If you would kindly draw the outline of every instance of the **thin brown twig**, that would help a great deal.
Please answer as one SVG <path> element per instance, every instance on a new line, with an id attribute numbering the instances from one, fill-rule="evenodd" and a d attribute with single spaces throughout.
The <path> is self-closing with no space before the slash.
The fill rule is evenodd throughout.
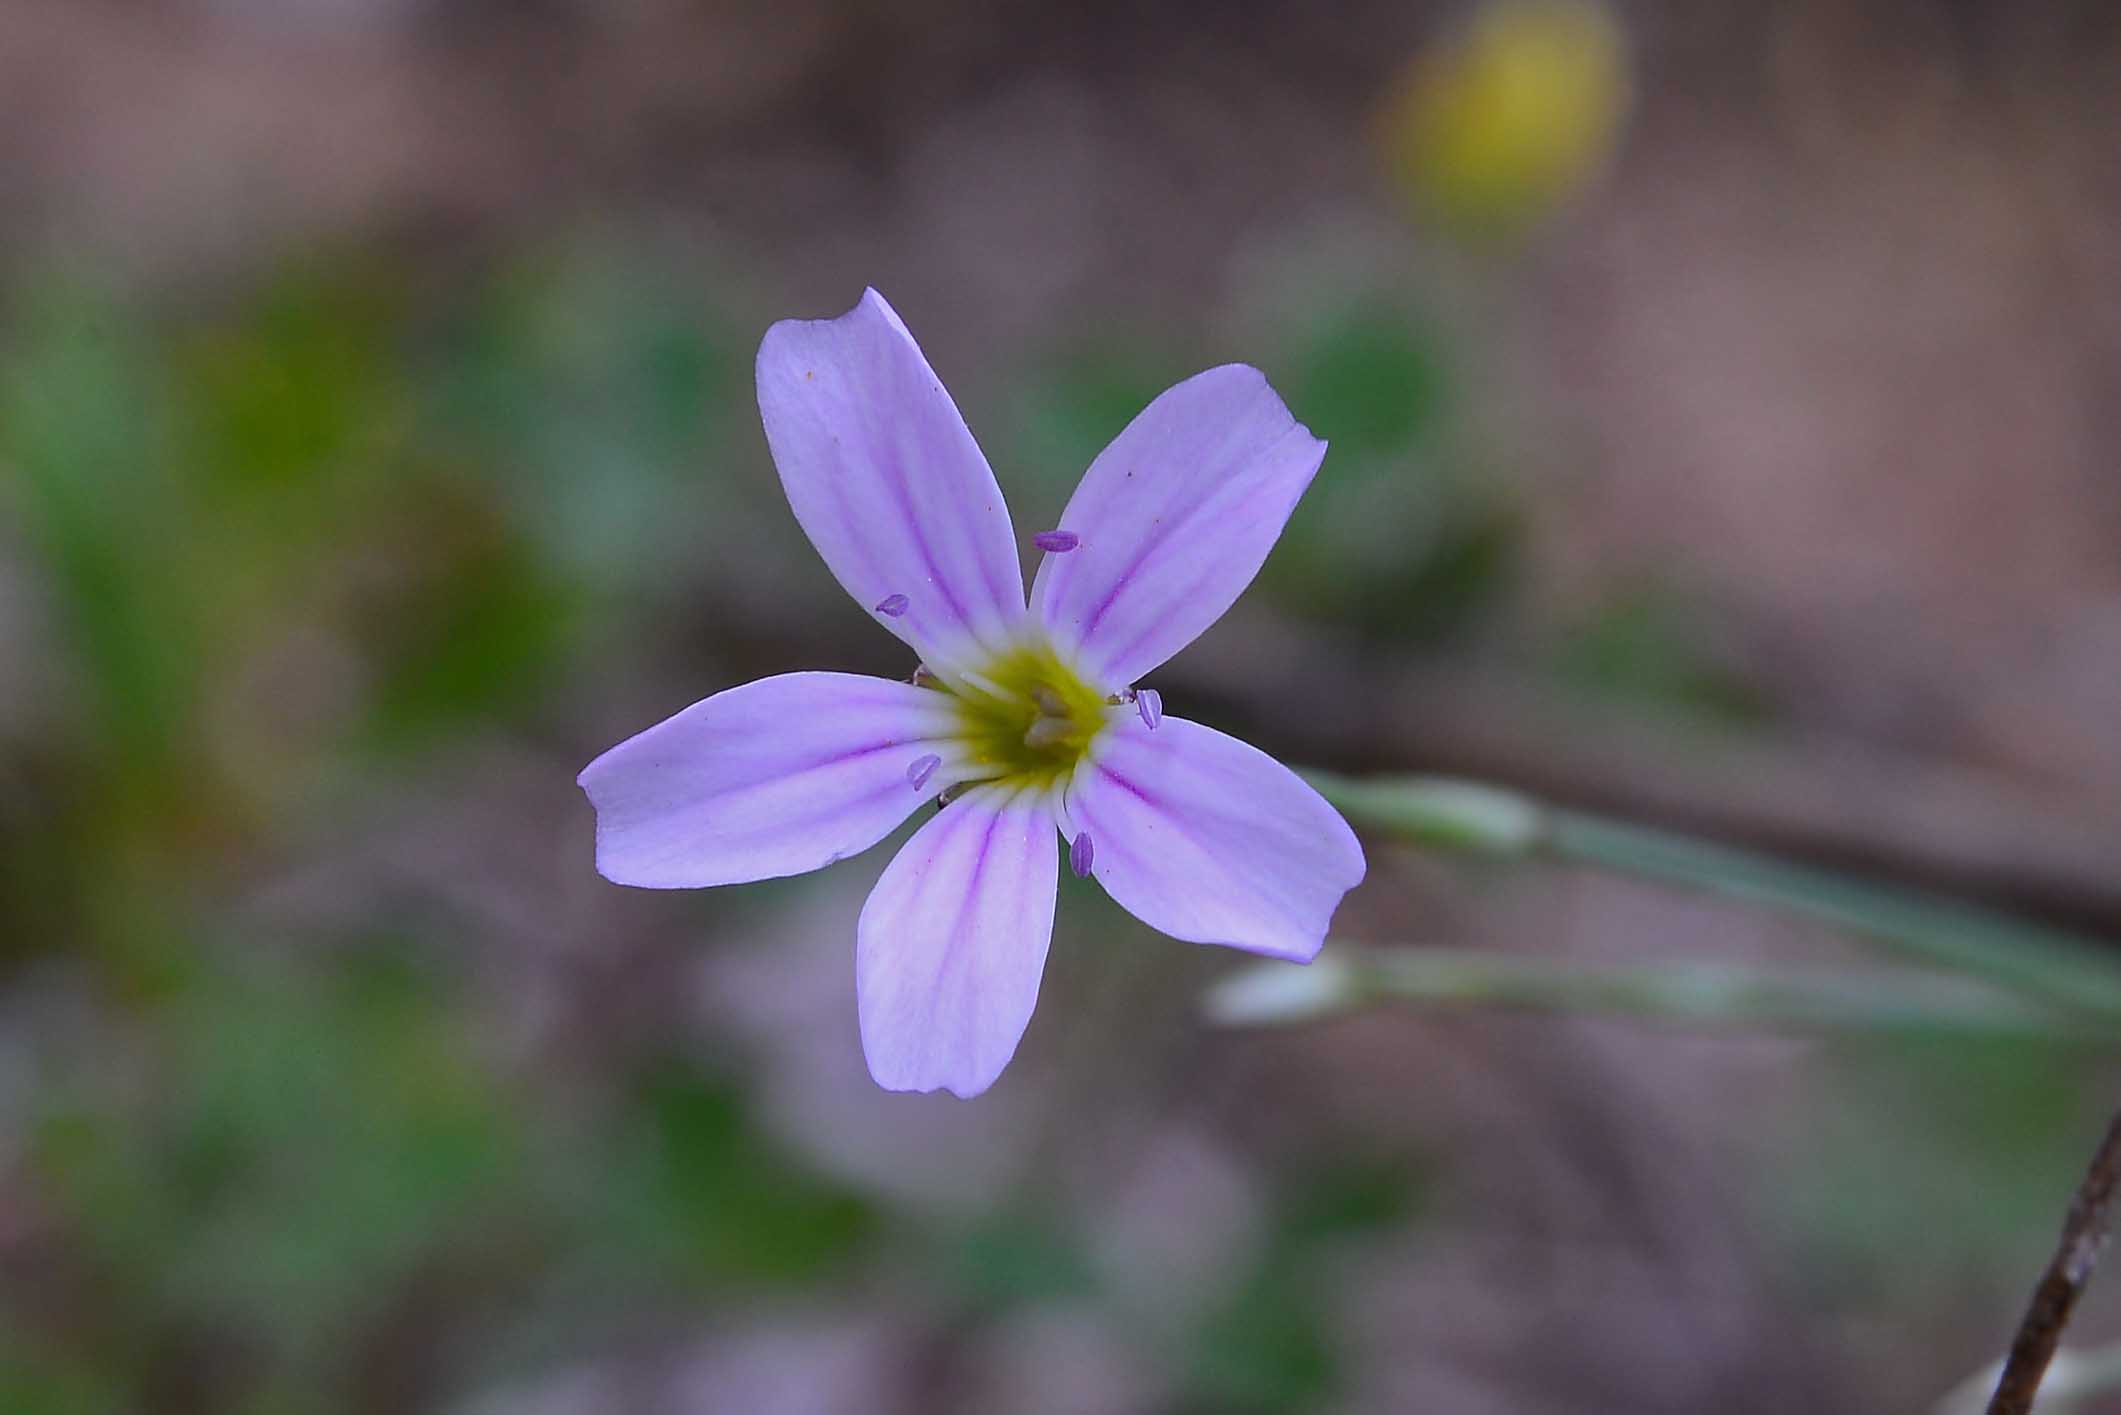
<path id="1" fill-rule="evenodd" d="M 2014 1340 L 1995 1393 L 1987 1407 L 1988 1415 L 2030 1415 L 2039 1387 L 2078 1299 L 2087 1287 L 2110 1232 L 2112 1206 L 2121 1177 L 2121 1114 L 2116 1115 L 2073 1198 L 2056 1251 L 2037 1285 Z"/>

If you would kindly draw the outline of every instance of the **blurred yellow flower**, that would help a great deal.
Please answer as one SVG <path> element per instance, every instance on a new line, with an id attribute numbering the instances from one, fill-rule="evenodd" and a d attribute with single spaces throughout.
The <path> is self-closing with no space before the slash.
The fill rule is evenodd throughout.
<path id="1" fill-rule="evenodd" d="M 1413 59 L 1382 114 L 1382 142 L 1395 178 L 1421 211 L 1464 238 L 1483 241 L 1510 238 L 1542 219 L 1600 174 L 1615 148 L 1631 97 L 1630 65 L 1624 37 L 1610 10 L 1593 0 L 1487 0 L 1456 35 Z"/>

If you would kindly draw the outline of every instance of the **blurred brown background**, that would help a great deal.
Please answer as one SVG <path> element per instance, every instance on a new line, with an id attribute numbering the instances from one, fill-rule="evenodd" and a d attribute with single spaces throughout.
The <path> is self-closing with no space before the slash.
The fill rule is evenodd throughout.
<path id="1" fill-rule="evenodd" d="M 602 747 L 721 687 L 786 668 L 911 669 L 835 587 L 782 504 L 751 405 L 750 356 L 772 319 L 837 314 L 874 283 L 922 338 L 1027 526 L 1049 524 L 1095 450 L 1170 381 L 1230 359 L 1256 363 L 1334 452 L 1255 589 L 1156 681 L 1167 702 L 1299 763 L 1470 774 L 2121 939 L 2121 13 L 2095 3 L 1265 5 L 645 0 L 0 0 L 0 1409 L 32 1411 L 933 1412 L 1925 1410 L 2000 1351 L 2116 1084 L 2097 1054 L 2055 1043 L 1668 1033 L 1601 1019 L 1380 1013 L 1276 1033 L 1205 1028 L 1198 994 L 1237 960 L 1157 938 L 1070 879 L 1039 1014 L 1002 1084 L 976 1103 L 882 1094 L 863 1072 L 852 1007 L 852 924 L 884 850 L 809 880 L 658 897 L 603 884 L 573 774 Z M 1856 944 L 1775 918 L 1581 871 L 1471 863 L 1380 841 L 1338 928 L 1352 942 L 1471 946 L 1574 959 L 1854 966 Z M 2121 1325 L 2095 1295 L 2083 1339 Z"/>

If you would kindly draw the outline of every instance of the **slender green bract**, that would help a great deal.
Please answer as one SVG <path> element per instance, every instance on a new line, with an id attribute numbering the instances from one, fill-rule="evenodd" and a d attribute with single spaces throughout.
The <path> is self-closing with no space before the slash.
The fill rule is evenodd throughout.
<path id="1" fill-rule="evenodd" d="M 1718 894 L 1830 925 L 1890 947 L 1906 957 L 1982 980 L 2079 1016 L 2121 1025 L 2121 949 L 1941 899 L 1686 836 L 1550 805 L 1521 793 L 1469 781 L 1419 776 L 1356 780 L 1310 770 L 1305 778 L 1355 825 L 1386 832 L 1419 844 L 1504 858 L 1539 859 L 1584 865 Z"/>
<path id="2" fill-rule="evenodd" d="M 1357 947 L 1330 942 L 1318 960 L 1303 970 L 1263 962 L 1235 971 L 1210 990 L 1204 1002 L 1209 1019 L 1227 1025 L 1293 1025 L 1376 1005 L 1606 1016 L 1702 1030 L 1737 1028 L 1795 1033 L 1975 1037 L 2121 1048 L 2121 1029 L 2052 1008 L 1979 982 L 1907 970 L 1772 970 L 1704 962 L 1602 965 L 1454 947 Z"/>

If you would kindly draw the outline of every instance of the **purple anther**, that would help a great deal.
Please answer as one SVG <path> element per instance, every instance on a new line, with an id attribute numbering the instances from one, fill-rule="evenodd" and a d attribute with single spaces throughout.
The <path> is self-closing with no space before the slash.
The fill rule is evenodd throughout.
<path id="1" fill-rule="evenodd" d="M 906 613 L 910 603 L 908 597 L 902 593 L 893 593 L 874 605 L 875 612 L 890 617 L 899 617 Z"/>
<path id="2" fill-rule="evenodd" d="M 1153 689 L 1144 688 L 1136 690 L 1135 701 L 1141 720 L 1149 730 L 1155 730 L 1160 724 L 1162 717 L 1162 705 L 1160 693 Z"/>
<path id="3" fill-rule="evenodd" d="M 917 790 L 922 789 L 941 763 L 940 757 L 933 754 L 921 756 L 909 765 L 906 775 L 911 786 Z"/>
<path id="4" fill-rule="evenodd" d="M 1057 529 L 1036 533 L 1032 538 L 1033 543 L 1039 550 L 1051 553 L 1061 553 L 1071 551 L 1078 547 L 1080 540 L 1076 533 L 1064 530 Z"/>
<path id="5" fill-rule="evenodd" d="M 1070 846 L 1069 855 L 1070 868 L 1078 878 L 1088 877 L 1091 873 L 1094 857 L 1094 847 L 1091 835 L 1086 830 L 1076 835 Z"/>

